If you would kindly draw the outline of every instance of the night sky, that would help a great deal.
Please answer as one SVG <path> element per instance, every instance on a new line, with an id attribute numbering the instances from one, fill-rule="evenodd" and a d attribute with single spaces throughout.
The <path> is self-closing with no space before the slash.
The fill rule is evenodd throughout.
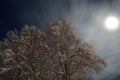
<path id="1" fill-rule="evenodd" d="M 19 29 L 25 25 L 25 24 L 30 25 L 34 25 L 38 27 L 42 27 L 45 23 L 51 20 L 55 20 L 59 18 L 63 18 L 64 10 L 65 9 L 69 10 L 70 6 L 70 1 L 60 0 L 0 0 L 0 39 L 3 39 L 4 38 L 7 31 L 12 30 L 15 28 Z"/>
<path id="2" fill-rule="evenodd" d="M 40 28 L 44 27 L 45 23 L 49 21 L 54 21 L 59 18 L 65 19 L 69 22 L 70 22 L 77 32 L 78 37 L 82 40 L 91 44 L 98 55 L 99 55 L 104 58 L 107 64 L 107 65 L 104 72 L 97 76 L 98 75 L 93 75 L 96 79 L 97 80 L 120 80 L 120 57 L 119 59 L 120 53 L 120 29 L 111 32 L 106 29 L 105 30 L 105 25 L 103 24 L 106 17 L 111 15 L 114 16 L 116 16 L 120 21 L 120 0 L 0 0 L 0 40 L 4 39 L 6 34 L 9 30 L 14 30 L 16 27 L 19 31 L 26 23 L 28 25 L 32 25 L 36 26 Z"/>

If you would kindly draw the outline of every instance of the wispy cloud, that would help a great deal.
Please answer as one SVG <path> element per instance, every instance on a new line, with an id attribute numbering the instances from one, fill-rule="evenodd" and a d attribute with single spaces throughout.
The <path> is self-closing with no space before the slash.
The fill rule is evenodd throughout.
<path id="1" fill-rule="evenodd" d="M 119 4 L 120 2 L 119 0 L 115 0 L 107 1 L 109 0 L 104 0 L 100 2 L 96 0 L 90 0 L 94 2 L 88 2 L 87 0 L 84 2 L 78 2 L 73 1 L 72 4 L 71 10 L 69 14 L 67 14 L 67 19 L 70 20 L 70 21 L 77 31 L 78 33 L 78 35 L 82 40 L 87 42 L 93 45 L 94 49 L 98 55 L 102 56 L 105 60 L 107 64 L 107 65 L 104 72 L 103 72 L 95 78 L 98 80 L 113 80 L 120 75 L 120 65 L 119 61 L 120 51 L 120 40 L 119 36 L 120 32 L 120 29 L 112 32 L 109 32 L 109 31 L 105 29 L 104 22 L 105 18 L 108 16 L 113 15 L 118 17 L 119 19 L 120 17 L 120 15 L 118 13 L 120 12 L 119 8 L 120 8 Z"/>

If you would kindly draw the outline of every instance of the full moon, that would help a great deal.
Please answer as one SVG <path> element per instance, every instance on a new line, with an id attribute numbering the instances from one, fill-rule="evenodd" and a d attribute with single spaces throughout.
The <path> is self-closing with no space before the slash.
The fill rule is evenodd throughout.
<path id="1" fill-rule="evenodd" d="M 119 22 L 118 18 L 113 16 L 110 16 L 106 18 L 104 22 L 105 24 L 106 29 L 111 30 L 109 31 L 113 31 L 119 28 Z"/>

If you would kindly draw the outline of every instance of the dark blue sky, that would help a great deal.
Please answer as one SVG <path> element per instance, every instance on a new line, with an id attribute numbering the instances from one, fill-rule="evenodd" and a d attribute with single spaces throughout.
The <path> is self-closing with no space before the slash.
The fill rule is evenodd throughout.
<path id="1" fill-rule="evenodd" d="M 65 6 L 65 10 L 66 8 L 69 9 L 69 5 L 70 5 L 69 1 L 61 0 L 1 0 L 0 3 L 0 39 L 2 39 L 5 35 L 8 30 L 13 30 L 15 28 L 20 29 L 23 25 L 27 24 L 30 25 L 34 25 L 38 27 L 39 27 L 43 26 L 45 22 L 51 20 L 51 19 L 53 15 L 54 14 L 54 18 L 63 18 L 62 15 L 64 14 L 62 10 L 63 10 L 63 9 Z M 56 10 L 55 13 L 52 13 L 50 12 L 51 8 L 54 10 Z M 63 8 L 62 6 L 62 9 L 60 5 L 64 5 L 64 6 Z"/>

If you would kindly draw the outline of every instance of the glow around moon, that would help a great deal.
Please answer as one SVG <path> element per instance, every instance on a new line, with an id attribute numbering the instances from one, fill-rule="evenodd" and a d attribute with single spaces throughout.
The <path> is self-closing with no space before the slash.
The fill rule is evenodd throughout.
<path id="1" fill-rule="evenodd" d="M 106 18 L 104 24 L 105 22 L 105 26 L 107 30 L 113 31 L 119 28 L 119 20 L 116 18 L 118 17 L 110 16 Z"/>

